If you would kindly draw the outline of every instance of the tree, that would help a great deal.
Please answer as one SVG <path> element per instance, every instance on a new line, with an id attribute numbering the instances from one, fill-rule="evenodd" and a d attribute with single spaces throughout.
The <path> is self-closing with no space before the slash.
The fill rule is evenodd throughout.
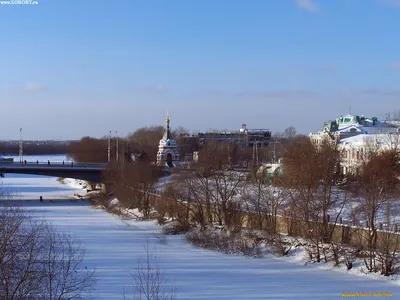
<path id="1" fill-rule="evenodd" d="M 137 161 L 131 163 L 122 165 L 114 164 L 110 164 L 104 174 L 105 181 L 107 182 L 109 188 L 112 188 L 116 196 L 124 207 L 132 209 L 137 208 L 143 214 L 143 218 L 147 220 L 150 216 L 150 213 L 152 209 L 152 201 L 153 195 L 157 181 L 163 174 L 163 169 L 145 161 Z"/>
<path id="2" fill-rule="evenodd" d="M 130 273 L 133 280 L 133 285 L 135 289 L 134 296 L 131 298 L 125 295 L 124 299 L 141 300 L 171 300 L 175 299 L 176 288 L 168 281 L 161 267 L 157 256 L 149 248 L 148 242 L 144 247 L 145 251 L 145 257 L 138 260 L 136 271 Z"/>
<path id="3" fill-rule="evenodd" d="M 212 192 L 211 189 L 210 178 L 207 176 L 199 176 L 199 173 L 191 171 L 187 171 L 175 175 L 172 181 L 165 190 L 164 195 L 173 201 L 168 209 L 172 217 L 180 223 L 180 228 L 189 229 L 190 225 L 190 220 L 195 223 L 200 225 L 203 230 L 208 223 L 213 221 L 211 207 L 211 203 L 210 196 Z"/>
<path id="4" fill-rule="evenodd" d="M 246 184 L 244 186 L 242 194 L 246 207 L 246 211 L 256 214 L 256 218 L 254 221 L 253 228 L 262 230 L 263 229 L 270 233 L 276 233 L 278 209 L 281 209 L 284 202 L 287 198 L 287 193 L 284 189 L 280 189 L 272 184 L 267 184 L 264 180 L 265 174 L 262 172 L 254 175 L 253 181 Z"/>
<path id="5" fill-rule="evenodd" d="M 294 138 L 297 134 L 297 133 L 296 129 L 292 126 L 289 127 L 284 130 L 283 137 L 286 138 L 290 139 Z"/>
<path id="6" fill-rule="evenodd" d="M 0 299 L 80 299 L 85 295 L 89 294 L 96 282 L 95 271 L 84 268 L 84 252 L 79 243 L 68 235 L 56 233 L 54 227 L 43 221 L 37 221 L 32 218 L 20 207 L 11 204 L 3 207 L 0 212 Z"/>
<path id="7" fill-rule="evenodd" d="M 377 217 L 378 213 L 382 208 L 386 207 L 386 213 L 388 225 L 391 225 L 390 213 L 393 203 L 398 196 L 400 191 L 400 183 L 399 179 L 400 171 L 400 163 L 399 152 L 395 149 L 389 149 L 389 150 L 377 152 L 372 151 L 368 151 L 371 155 L 367 159 L 363 160 L 356 171 L 353 179 L 355 183 L 353 186 L 353 192 L 357 199 L 359 204 L 357 208 L 361 217 L 365 219 L 368 232 L 365 238 L 366 242 L 367 254 L 364 260 L 367 269 L 371 272 L 377 271 L 378 267 L 375 260 L 375 253 L 378 245 L 377 222 Z"/>
<path id="8" fill-rule="evenodd" d="M 163 135 L 165 128 L 162 126 L 153 126 L 151 127 L 143 127 L 136 130 L 136 131 L 129 135 L 127 139 L 130 144 L 132 148 L 134 153 L 139 154 L 137 153 L 142 153 L 146 155 L 149 159 L 149 161 L 153 162 L 156 160 L 158 144 Z"/>
<path id="9" fill-rule="evenodd" d="M 75 161 L 80 162 L 108 162 L 108 142 L 107 138 L 98 139 L 90 137 L 84 137 L 79 141 L 73 142 L 68 146 L 67 156 Z"/>
<path id="10" fill-rule="evenodd" d="M 323 243 L 331 242 L 334 227 L 328 223 L 334 222 L 336 224 L 345 204 L 346 198 L 346 193 L 338 189 L 335 185 L 340 177 L 339 168 L 340 156 L 336 146 L 326 141 L 316 149 L 308 138 L 292 144 L 283 155 L 283 174 L 280 180 L 280 185 L 287 190 L 290 197 L 290 203 L 291 213 L 301 218 L 302 222 L 306 225 L 305 235 L 313 244 L 310 254 L 310 257 L 320 263 L 322 256 L 325 260 L 327 259 L 322 247 Z"/>

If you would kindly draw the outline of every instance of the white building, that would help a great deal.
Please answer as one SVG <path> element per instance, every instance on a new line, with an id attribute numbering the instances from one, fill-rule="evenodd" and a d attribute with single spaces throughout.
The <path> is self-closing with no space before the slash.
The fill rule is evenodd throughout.
<path id="1" fill-rule="evenodd" d="M 315 133 L 310 133 L 309 137 L 310 137 L 312 144 L 318 145 L 322 143 L 326 139 L 333 142 L 338 142 L 343 139 L 350 137 L 355 136 L 362 134 L 381 134 L 394 133 L 398 132 L 399 126 L 395 123 L 391 121 L 379 121 L 376 117 L 368 118 L 362 115 L 361 116 L 348 114 L 340 117 L 333 121 L 325 122 L 322 131 Z"/>
<path id="2" fill-rule="evenodd" d="M 157 165 L 161 166 L 172 167 L 176 167 L 179 162 L 179 154 L 176 141 L 172 136 L 170 129 L 170 125 L 170 120 L 167 114 L 166 123 L 166 129 L 162 138 L 159 143 L 159 148 L 157 154 Z"/>
<path id="3" fill-rule="evenodd" d="M 385 150 L 396 149 L 400 150 L 400 137 L 399 133 L 391 133 L 387 134 L 363 134 L 347 138 L 342 139 L 338 144 L 338 149 L 341 154 L 341 166 L 343 174 L 354 172 L 355 169 L 360 166 L 361 162 L 366 160 L 371 154 Z"/>

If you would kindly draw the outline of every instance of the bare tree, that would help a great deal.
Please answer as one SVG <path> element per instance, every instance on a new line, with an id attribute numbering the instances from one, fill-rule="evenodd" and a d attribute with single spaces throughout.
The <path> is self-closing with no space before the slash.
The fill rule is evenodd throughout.
<path id="1" fill-rule="evenodd" d="M 134 153 L 138 154 L 141 153 L 142 155 L 147 157 L 149 161 L 154 162 L 156 159 L 157 149 L 159 142 L 162 137 L 165 130 L 164 126 L 154 126 L 150 127 L 143 127 L 138 129 L 127 137 L 128 141 L 132 148 Z"/>
<path id="2" fill-rule="evenodd" d="M 290 139 L 294 138 L 297 134 L 297 130 L 292 126 L 289 127 L 284 130 L 283 137 L 286 138 Z"/>
<path id="3" fill-rule="evenodd" d="M 175 286 L 168 281 L 161 267 L 158 259 L 154 252 L 149 249 L 149 245 L 148 241 L 144 247 L 145 251 L 145 257 L 138 260 L 137 267 L 135 271 L 131 273 L 135 290 L 134 295 L 132 298 L 125 295 L 125 299 L 140 300 L 174 300 L 176 291 Z"/>
<path id="4" fill-rule="evenodd" d="M 385 276 L 389 276 L 397 273 L 400 267 L 400 259 L 398 255 L 398 252 L 400 248 L 400 236 L 396 233 L 394 233 L 395 226 L 393 225 L 387 228 L 387 231 L 380 231 L 378 235 L 378 239 L 379 251 L 376 251 L 376 254 L 379 266 L 379 270 L 381 274 Z"/>
<path id="5" fill-rule="evenodd" d="M 143 219 L 149 219 L 152 206 L 152 201 L 153 195 L 157 181 L 163 174 L 162 169 L 152 164 L 145 162 L 138 161 L 129 164 L 121 165 L 116 164 L 110 165 L 104 174 L 104 177 L 113 190 L 116 196 L 124 207 L 132 209 L 138 208 L 141 213 L 143 213 Z"/>
<path id="6" fill-rule="evenodd" d="M 84 260 L 85 252 L 79 241 L 66 234 L 60 234 L 56 232 L 52 226 L 46 226 L 44 232 L 47 238 L 47 244 L 45 248 L 42 264 L 42 272 L 45 274 L 43 284 L 44 287 L 43 292 L 47 299 L 55 300 L 68 299 L 80 299 L 84 295 L 89 294 L 94 286 L 97 280 L 94 269 L 87 268 L 84 264 Z"/>
<path id="7" fill-rule="evenodd" d="M 213 183 L 215 190 L 213 194 L 213 200 L 215 207 L 215 212 L 217 220 L 220 225 L 225 225 L 229 227 L 242 227 L 243 220 L 242 219 L 243 215 L 242 213 L 241 198 L 237 196 L 246 178 L 244 174 L 240 172 L 236 172 L 232 170 L 226 170 L 222 169 L 214 173 L 213 178 Z"/>
<path id="8" fill-rule="evenodd" d="M 359 204 L 357 208 L 366 222 L 367 234 L 361 237 L 362 239 L 361 243 L 364 244 L 365 239 L 366 254 L 364 259 L 366 268 L 370 272 L 376 272 L 379 268 L 375 259 L 378 244 L 377 223 L 378 211 L 386 206 L 386 214 L 388 218 L 393 199 L 399 195 L 400 183 L 398 178 L 400 173 L 399 164 L 399 153 L 395 150 L 386 150 L 374 154 L 361 163 L 354 177 L 357 184 L 354 187 L 353 191 L 358 200 Z M 390 222 L 389 218 L 387 221 Z"/>
<path id="9" fill-rule="evenodd" d="M 206 224 L 212 222 L 211 203 L 210 199 L 211 189 L 210 179 L 208 177 L 200 176 L 200 174 L 196 172 L 182 172 L 181 174 L 177 174 L 166 189 L 164 194 L 173 201 L 173 206 L 170 207 L 170 215 L 184 227 L 189 229 L 189 221 L 193 221 L 194 223 L 198 224 L 204 229 Z"/>
<path id="10" fill-rule="evenodd" d="M 281 180 L 282 187 L 287 189 L 291 199 L 290 203 L 291 213 L 301 218 L 302 222 L 306 225 L 305 235 L 312 243 L 312 248 L 310 248 L 310 258 L 319 262 L 323 259 L 327 260 L 326 254 L 323 247 L 323 243 L 330 243 L 332 236 L 334 227 L 330 224 L 332 222 L 336 224 L 341 213 L 346 199 L 341 192 L 335 185 L 340 175 L 339 170 L 339 163 L 340 155 L 335 146 L 328 142 L 324 143 L 317 148 L 312 145 L 309 139 L 307 140 L 301 140 L 297 143 L 291 145 L 285 153 L 283 159 L 283 167 L 284 171 Z"/>
<path id="11" fill-rule="evenodd" d="M 96 281 L 94 272 L 83 268 L 84 251 L 70 236 L 57 234 L 51 225 L 43 221 L 37 221 L 32 218 L 20 207 L 10 204 L 1 208 L 0 215 L 0 299 L 79 299 L 90 292 Z"/>
<path id="12" fill-rule="evenodd" d="M 107 162 L 108 158 L 107 150 L 108 146 L 108 142 L 106 138 L 99 139 L 90 137 L 84 137 L 79 141 L 73 142 L 68 146 L 67 156 L 75 161 L 80 162 Z"/>
<path id="13" fill-rule="evenodd" d="M 256 219 L 252 228 L 263 229 L 270 233 L 276 233 L 277 225 L 277 219 L 278 211 L 282 206 L 282 205 L 288 196 L 286 191 L 275 186 L 264 182 L 265 173 L 261 172 L 254 176 L 254 180 L 244 185 L 242 195 L 244 202 L 245 202 L 247 211 L 256 215 Z"/>

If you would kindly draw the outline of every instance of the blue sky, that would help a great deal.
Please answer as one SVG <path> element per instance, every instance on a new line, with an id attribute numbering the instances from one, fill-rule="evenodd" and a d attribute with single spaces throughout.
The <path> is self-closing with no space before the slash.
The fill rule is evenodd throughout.
<path id="1" fill-rule="evenodd" d="M 19 128 L 23 127 L 24 139 L 72 139 L 88 135 L 99 137 L 116 130 L 123 136 L 142 126 L 163 125 L 166 111 L 171 115 L 171 127 L 180 125 L 192 130 L 223 129 L 237 129 L 245 122 L 248 128 L 269 128 L 274 131 L 282 131 L 291 124 L 304 134 L 320 129 L 324 121 L 348 112 L 350 106 L 353 113 L 384 118 L 384 113 L 400 109 L 400 0 L 394 0 L 203 0 L 108 0 L 38 0 L 38 5 L 0 5 L 0 96 L 1 102 L 0 139 L 19 138 Z"/>

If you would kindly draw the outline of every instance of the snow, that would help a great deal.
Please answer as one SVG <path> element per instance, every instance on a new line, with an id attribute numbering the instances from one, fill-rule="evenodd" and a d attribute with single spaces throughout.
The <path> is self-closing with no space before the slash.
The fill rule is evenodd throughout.
<path id="1" fill-rule="evenodd" d="M 160 227 L 149 221 L 124 220 L 101 209 L 96 209 L 86 201 L 78 201 L 72 197 L 74 193 L 85 194 L 78 186 L 61 185 L 55 178 L 35 176 L 6 174 L 6 178 L 2 179 L 3 185 L 18 193 L 19 200 L 35 217 L 49 220 L 61 231 L 70 233 L 81 240 L 86 249 L 86 267 L 95 267 L 99 278 L 93 295 L 93 299 L 122 299 L 124 291 L 128 292 L 132 291 L 129 271 L 135 270 L 137 259 L 144 256 L 144 245 L 149 242 L 150 249 L 154 249 L 167 278 L 176 285 L 178 299 L 341 299 L 341 292 L 385 292 L 392 293 L 394 297 L 400 294 L 400 285 L 394 284 L 396 280 L 389 281 L 381 276 L 368 275 L 356 276 L 341 270 L 331 271 L 329 264 L 316 264 L 304 266 L 301 254 L 286 258 L 265 257 L 259 259 L 233 255 L 227 255 L 193 247 L 181 236 L 161 236 Z M 38 200 L 39 195 L 43 195 L 44 203 Z M 58 201 L 49 202 L 50 198 Z"/>
<path id="2" fill-rule="evenodd" d="M 396 145 L 400 143 L 400 139 L 399 135 L 395 134 L 361 134 L 355 136 L 342 139 L 339 143 L 341 145 L 365 145 L 366 142 L 377 142 L 381 144 L 386 145 L 390 147 L 392 143 L 395 143 Z"/>

